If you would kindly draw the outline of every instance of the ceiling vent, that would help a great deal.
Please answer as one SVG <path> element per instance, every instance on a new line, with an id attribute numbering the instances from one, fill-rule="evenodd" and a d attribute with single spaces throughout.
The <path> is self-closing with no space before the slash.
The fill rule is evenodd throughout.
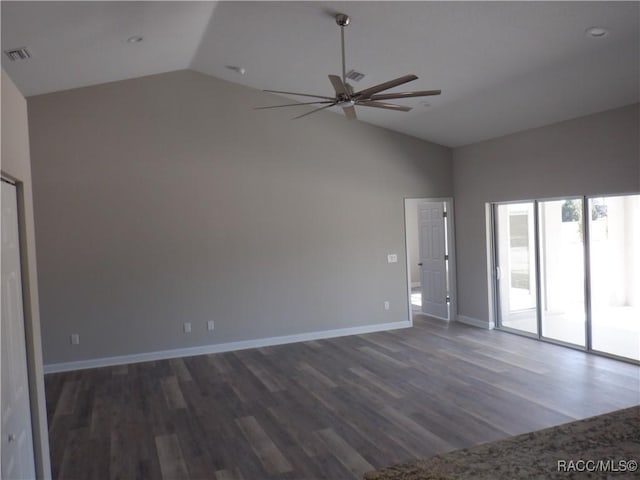
<path id="1" fill-rule="evenodd" d="M 350 70 L 350 71 L 346 73 L 346 78 L 352 80 L 356 82 L 358 82 L 364 78 L 365 74 L 358 72 L 354 70 Z"/>
<path id="2" fill-rule="evenodd" d="M 8 57 L 12 61 L 25 60 L 31 57 L 30 53 L 26 47 L 21 47 L 19 48 L 5 50 L 4 52 Z"/>

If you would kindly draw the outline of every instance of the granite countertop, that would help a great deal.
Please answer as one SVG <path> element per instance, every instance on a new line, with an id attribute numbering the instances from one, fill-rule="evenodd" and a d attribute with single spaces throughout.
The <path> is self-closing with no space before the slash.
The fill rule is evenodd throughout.
<path id="1" fill-rule="evenodd" d="M 640 478 L 640 473 L 632 469 L 640 462 L 640 405 L 630 408 L 529 433 L 494 442 L 487 443 L 366 473 L 364 479 L 369 480 L 453 480 L 470 479 L 479 480 L 524 479 L 607 479 Z M 596 461 L 603 461 L 599 466 Z"/>

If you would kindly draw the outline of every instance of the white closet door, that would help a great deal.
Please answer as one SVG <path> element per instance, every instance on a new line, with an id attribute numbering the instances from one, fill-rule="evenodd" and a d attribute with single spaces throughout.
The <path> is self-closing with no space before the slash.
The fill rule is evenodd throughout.
<path id="1" fill-rule="evenodd" d="M 18 227 L 17 194 L 15 185 L 2 181 L 1 226 L 2 249 L 1 258 L 2 263 L 1 320 L 1 399 L 0 408 L 2 417 L 1 442 L 1 479 L 35 479 L 34 455 L 26 354 Z"/>

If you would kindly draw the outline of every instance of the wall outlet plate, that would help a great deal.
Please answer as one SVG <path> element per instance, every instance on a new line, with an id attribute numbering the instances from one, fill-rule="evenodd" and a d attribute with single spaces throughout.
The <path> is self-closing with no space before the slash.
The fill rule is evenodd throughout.
<path id="1" fill-rule="evenodd" d="M 398 261 L 398 259 L 397 254 L 389 254 L 388 253 L 387 258 L 388 263 L 397 263 Z"/>
<path id="2" fill-rule="evenodd" d="M 78 345 L 79 343 L 79 334 L 71 334 L 70 339 L 72 345 Z"/>
<path id="3" fill-rule="evenodd" d="M 189 322 L 185 322 L 184 325 L 184 333 L 191 333 L 191 323 Z"/>
<path id="4" fill-rule="evenodd" d="M 390 308 L 390 302 L 388 301 L 384 301 L 384 309 L 388 311 Z"/>
<path id="5" fill-rule="evenodd" d="M 213 320 L 209 320 L 207 323 L 207 329 L 210 331 L 214 330 L 214 322 Z"/>

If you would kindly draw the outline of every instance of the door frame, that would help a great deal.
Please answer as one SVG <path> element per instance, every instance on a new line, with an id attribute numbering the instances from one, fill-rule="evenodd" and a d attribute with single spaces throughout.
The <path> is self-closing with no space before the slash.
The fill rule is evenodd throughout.
<path id="1" fill-rule="evenodd" d="M 35 266 L 36 262 L 35 253 L 29 246 L 29 239 L 34 243 L 32 228 L 33 224 L 28 225 L 28 213 L 26 203 L 26 188 L 24 182 L 0 169 L 0 181 L 5 181 L 15 186 L 17 199 L 18 235 L 20 254 L 21 281 L 22 293 L 28 383 L 35 470 L 37 479 L 47 479 L 51 478 L 50 456 L 42 355 L 41 346 L 41 334 L 39 316 L 37 286 L 36 279 L 30 266 Z"/>
<path id="2" fill-rule="evenodd" d="M 446 222 L 446 246 L 448 258 L 449 303 L 449 317 L 448 321 L 457 321 L 457 292 L 456 269 L 455 240 L 454 225 L 454 201 L 453 197 L 438 197 L 408 196 L 403 198 L 404 223 L 406 270 L 406 274 L 407 304 L 410 324 L 413 325 L 413 320 L 414 314 L 411 307 L 411 288 L 410 241 L 407 231 L 407 202 L 412 201 L 423 200 L 431 202 L 443 202 L 447 213 Z"/>
<path id="3" fill-rule="evenodd" d="M 529 276 L 535 285 L 534 291 L 535 299 L 533 308 L 536 308 L 536 329 L 540 332 L 540 319 L 538 313 L 538 300 L 540 293 L 538 278 L 538 254 L 539 250 L 538 239 L 536 233 L 538 228 L 537 219 L 537 202 L 534 200 L 524 200 L 522 201 L 497 202 L 490 205 L 490 220 L 492 236 L 487 243 L 491 249 L 492 267 L 488 270 L 492 273 L 493 288 L 495 289 L 494 300 L 495 315 L 493 323 L 494 327 L 506 330 L 513 330 L 527 336 L 532 336 L 537 338 L 537 333 L 528 332 L 524 330 L 520 330 L 503 325 L 502 311 L 501 304 L 503 300 L 501 289 L 505 285 L 499 282 L 504 277 L 502 271 L 498 274 L 499 268 L 498 264 L 499 260 L 502 255 L 510 255 L 509 251 L 505 254 L 498 246 L 499 243 L 498 238 L 505 233 L 504 230 L 499 230 L 497 221 L 498 213 L 498 206 L 507 205 L 532 204 L 532 212 L 531 219 L 527 218 L 528 227 L 532 233 L 530 240 L 529 253 L 529 261 L 531 266 Z M 508 230 L 510 227 L 510 216 L 506 226 Z M 504 302 L 511 300 L 507 297 Z M 508 238 L 510 229 L 506 233 Z"/>

